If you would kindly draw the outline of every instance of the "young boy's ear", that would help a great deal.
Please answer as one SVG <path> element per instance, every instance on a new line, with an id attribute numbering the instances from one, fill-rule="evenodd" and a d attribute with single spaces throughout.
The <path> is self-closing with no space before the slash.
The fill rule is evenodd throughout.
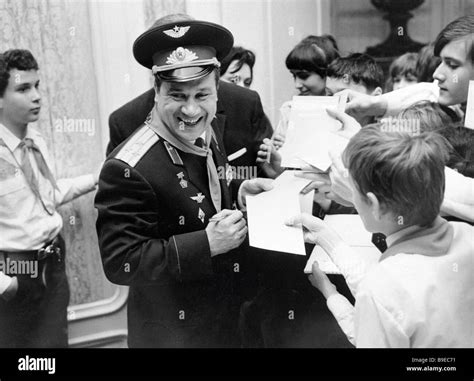
<path id="1" fill-rule="evenodd" d="M 381 209 L 380 204 L 376 196 L 372 192 L 368 192 L 366 195 L 368 199 L 370 207 L 370 209 L 374 219 L 377 221 L 380 221 L 384 212 Z"/>
<path id="2" fill-rule="evenodd" d="M 375 90 L 369 95 L 375 96 L 382 95 L 383 91 L 381 87 L 376 87 Z"/>

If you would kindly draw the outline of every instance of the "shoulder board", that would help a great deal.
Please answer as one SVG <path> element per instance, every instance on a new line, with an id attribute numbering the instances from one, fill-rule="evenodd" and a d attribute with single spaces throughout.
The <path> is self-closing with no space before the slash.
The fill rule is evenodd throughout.
<path id="1" fill-rule="evenodd" d="M 136 132 L 123 146 L 118 152 L 115 156 L 115 158 L 122 161 L 126 163 L 131 167 L 135 167 L 140 160 L 149 150 L 155 143 L 159 141 L 159 136 L 154 132 L 146 125 L 142 125 Z"/>

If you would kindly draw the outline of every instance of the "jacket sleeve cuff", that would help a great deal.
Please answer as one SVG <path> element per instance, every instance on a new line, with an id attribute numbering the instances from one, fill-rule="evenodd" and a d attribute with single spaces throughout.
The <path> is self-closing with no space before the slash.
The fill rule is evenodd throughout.
<path id="1" fill-rule="evenodd" d="M 169 241 L 170 247 L 170 260 L 172 263 L 172 268 L 177 268 L 177 278 L 181 281 L 191 281 L 211 277 L 213 274 L 212 262 L 208 238 L 205 230 L 198 231 L 172 236 Z"/>

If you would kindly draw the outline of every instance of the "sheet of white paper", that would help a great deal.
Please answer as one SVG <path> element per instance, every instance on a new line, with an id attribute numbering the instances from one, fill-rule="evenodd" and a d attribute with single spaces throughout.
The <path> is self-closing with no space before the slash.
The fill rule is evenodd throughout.
<path id="1" fill-rule="evenodd" d="M 341 128 L 341 124 L 333 118 L 328 115 L 326 111 L 327 108 L 343 110 L 344 106 L 344 100 L 338 96 L 327 97 L 321 96 L 293 97 L 293 99 L 285 142 L 279 151 L 282 157 L 282 166 L 292 168 L 300 168 L 304 166 L 303 161 L 307 162 L 325 172 L 332 165 L 328 154 L 329 150 L 342 151 L 349 141 L 335 133 Z"/>
<path id="2" fill-rule="evenodd" d="M 305 255 L 305 250 L 303 232 L 301 227 L 292 227 L 285 225 L 285 221 L 303 212 L 310 212 L 312 207 L 313 191 L 303 196 L 299 192 L 311 181 L 294 176 L 294 171 L 284 171 L 274 182 L 274 189 L 254 196 L 246 196 L 247 210 L 247 216 L 250 246 L 264 249 L 301 255 Z"/>
<path id="3" fill-rule="evenodd" d="M 467 102 L 465 120 L 465 127 L 472 129 L 474 129 L 474 80 L 471 80 L 469 83 L 468 97 Z"/>
<path id="4" fill-rule="evenodd" d="M 373 244 L 371 241 L 372 234 L 365 230 L 363 223 L 358 215 L 339 215 L 327 215 L 323 220 L 338 233 L 345 242 L 355 250 L 363 253 L 362 257 L 369 263 L 376 263 L 380 258 L 381 253 Z M 329 274 L 340 274 L 340 271 L 327 254 L 320 246 L 316 245 L 304 269 L 304 273 L 311 273 L 311 268 L 314 261 L 317 260 L 322 271 Z"/>

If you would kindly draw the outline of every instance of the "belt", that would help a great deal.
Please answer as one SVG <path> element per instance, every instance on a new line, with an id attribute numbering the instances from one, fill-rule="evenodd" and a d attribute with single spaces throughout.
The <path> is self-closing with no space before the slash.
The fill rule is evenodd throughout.
<path id="1" fill-rule="evenodd" d="M 37 250 L 27 251 L 4 251 L 0 250 L 0 255 L 3 255 L 4 259 L 8 258 L 13 261 L 24 260 L 30 260 L 41 261 L 53 255 L 55 256 L 58 262 L 62 262 L 62 255 L 61 248 L 59 245 L 59 240 L 58 236 L 51 241 L 47 243 L 41 248 Z"/>

